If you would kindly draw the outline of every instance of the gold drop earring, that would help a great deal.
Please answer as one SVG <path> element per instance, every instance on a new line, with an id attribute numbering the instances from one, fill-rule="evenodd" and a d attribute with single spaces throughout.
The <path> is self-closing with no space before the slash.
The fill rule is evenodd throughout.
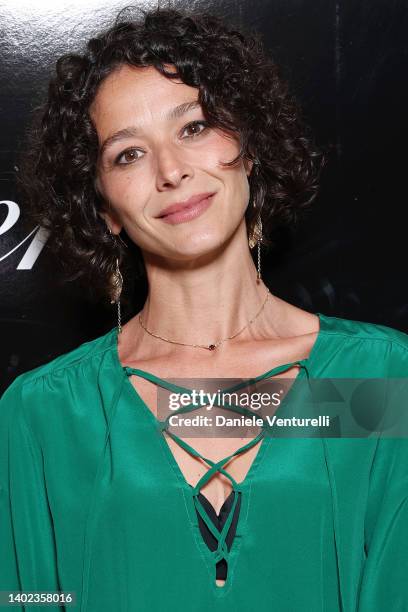
<path id="1" fill-rule="evenodd" d="M 112 293 L 113 299 L 109 302 L 112 304 L 117 303 L 117 322 L 118 334 L 122 333 L 121 318 L 121 306 L 120 297 L 122 292 L 123 286 L 123 277 L 120 271 L 119 266 L 119 261 L 116 257 L 116 265 L 115 270 L 113 276 L 113 289 Z M 115 244 L 116 248 L 116 239 L 113 234 L 109 227 L 108 228 L 109 233 Z"/>
<path id="2" fill-rule="evenodd" d="M 260 213 L 256 221 L 255 226 L 251 235 L 249 238 L 249 248 L 253 249 L 255 245 L 257 245 L 258 253 L 257 276 L 256 279 L 257 284 L 261 282 L 261 254 L 262 232 L 262 224 L 261 215 Z"/>
<path id="3" fill-rule="evenodd" d="M 262 205 L 259 211 L 258 216 L 253 229 L 249 237 L 249 246 L 251 250 L 257 245 L 257 283 L 259 284 L 261 281 L 261 252 L 262 234 L 263 230 L 262 226 L 261 213 Z M 259 174 L 261 164 L 258 158 L 254 158 L 252 173 Z M 253 205 L 255 209 L 256 203 L 254 200 Z"/>
<path id="4" fill-rule="evenodd" d="M 249 238 L 249 246 L 252 250 L 256 244 L 257 246 L 257 283 L 259 284 L 261 281 L 261 255 L 262 229 L 262 222 L 260 212 L 259 214 L 253 230 Z"/>

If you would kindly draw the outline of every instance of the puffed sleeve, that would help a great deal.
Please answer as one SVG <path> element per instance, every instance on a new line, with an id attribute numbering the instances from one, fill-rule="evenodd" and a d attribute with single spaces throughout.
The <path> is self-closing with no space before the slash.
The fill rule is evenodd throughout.
<path id="1" fill-rule="evenodd" d="M 360 592 L 358 612 L 383 612 L 387 610 L 394 612 L 408 612 L 408 437 L 402 436 L 397 438 L 379 437 L 371 471 L 368 502 L 365 524 L 365 560 Z M 408 377 L 408 350 L 394 350 L 390 358 L 389 377 L 402 378 Z M 405 393 L 400 397 L 405 406 L 404 410 L 408 415 L 408 398 Z M 408 388 L 404 381 L 403 389 Z M 404 340 L 408 339 L 405 335 Z"/>
<path id="2" fill-rule="evenodd" d="M 59 591 L 53 523 L 47 499 L 47 491 L 44 476 L 42 451 L 39 442 L 29 427 L 29 410 L 35 409 L 35 403 L 45 400 L 30 393 L 30 398 L 24 397 L 24 386 L 20 376 L 12 383 L 0 399 L 0 591 Z M 61 611 L 62 607 L 25 604 L 21 606 L 15 606 L 12 610 L 57 610 Z"/>

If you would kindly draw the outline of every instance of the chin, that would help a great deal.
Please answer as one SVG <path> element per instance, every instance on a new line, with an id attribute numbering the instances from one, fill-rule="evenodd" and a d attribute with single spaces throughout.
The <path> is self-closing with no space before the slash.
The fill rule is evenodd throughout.
<path id="1" fill-rule="evenodd" d="M 210 234 L 195 233 L 185 237 L 177 244 L 177 250 L 168 254 L 169 257 L 173 257 L 178 260 L 184 261 L 188 261 L 194 258 L 209 256 L 213 253 L 215 257 L 226 241 L 226 238 L 218 235 Z"/>

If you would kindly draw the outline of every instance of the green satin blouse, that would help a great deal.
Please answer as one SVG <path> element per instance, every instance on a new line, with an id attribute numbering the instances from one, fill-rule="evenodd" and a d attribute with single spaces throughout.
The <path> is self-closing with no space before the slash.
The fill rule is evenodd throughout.
<path id="1" fill-rule="evenodd" d="M 166 382 L 149 373 L 120 365 L 115 329 L 17 377 L 0 399 L 0 591 L 75 591 L 76 606 L 16 606 L 16 610 L 74 610 L 82 612 L 273 612 L 408 612 L 408 440 L 404 438 L 276 438 L 265 435 L 244 482 L 231 484 L 241 497 L 238 525 L 230 550 L 225 545 L 225 532 L 213 531 L 219 543 L 216 551 L 209 550 L 200 533 L 196 511 L 209 520 L 197 496 L 205 477 L 193 488 L 187 483 L 154 416 L 133 387 L 130 375 L 141 376 L 165 386 Z M 320 330 L 309 358 L 299 361 L 299 378 L 408 377 L 408 335 L 390 327 L 319 314 Z M 223 557 L 229 562 L 225 587 L 215 584 L 215 563 Z M 284 364 L 256 377 L 253 382 L 275 375 L 294 364 Z M 227 458 L 208 469 L 222 470 Z M 194 454 L 193 446 L 184 448 Z"/>

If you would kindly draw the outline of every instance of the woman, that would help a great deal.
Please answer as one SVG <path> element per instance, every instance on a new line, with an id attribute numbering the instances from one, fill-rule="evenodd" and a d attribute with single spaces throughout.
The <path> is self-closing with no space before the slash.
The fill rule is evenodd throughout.
<path id="1" fill-rule="evenodd" d="M 140 21 L 119 23 L 89 42 L 85 53 L 59 59 L 36 143 L 24 173 L 35 220 L 51 231 L 51 246 L 97 290 L 104 291 L 118 306 L 118 324 L 111 331 L 17 378 L 1 399 L 1 590 L 75 591 L 77 611 L 194 610 L 360 611 L 407 610 L 408 452 L 406 439 L 273 438 L 262 433 L 249 441 L 225 436 L 180 439 L 158 425 L 157 387 L 173 389 L 167 378 L 244 378 L 251 384 L 271 378 L 405 377 L 408 366 L 408 335 L 388 327 L 306 312 L 270 294 L 262 280 L 259 246 L 273 226 L 296 220 L 297 212 L 314 198 L 321 161 L 301 125 L 296 106 L 258 40 L 233 31 L 210 15 L 190 15 L 169 9 L 147 12 Z M 127 242 L 139 248 L 149 288 L 146 303 L 122 325 L 121 292 L 130 280 L 125 273 Z M 256 267 L 249 249 L 258 246 Z"/>

